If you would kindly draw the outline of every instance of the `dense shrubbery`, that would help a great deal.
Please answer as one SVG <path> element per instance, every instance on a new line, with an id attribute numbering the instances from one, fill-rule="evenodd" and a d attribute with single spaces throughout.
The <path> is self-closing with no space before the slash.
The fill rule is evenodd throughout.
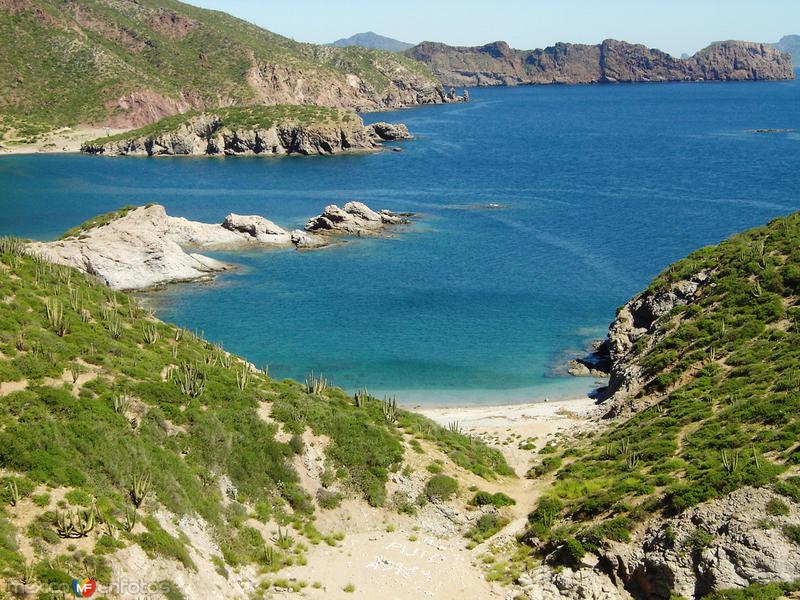
<path id="1" fill-rule="evenodd" d="M 17 494 L 45 507 L 49 497 L 34 490 L 39 486 L 71 488 L 65 500 L 71 507 L 86 507 L 96 497 L 98 509 L 121 532 L 131 507 L 133 479 L 146 475 L 149 487 L 138 513 L 147 532 L 125 535 L 153 554 L 168 556 L 191 566 L 184 542 L 161 529 L 155 520 L 143 520 L 150 507 L 158 504 L 178 515 L 199 515 L 210 523 L 230 564 L 262 561 L 264 548 L 245 523 L 248 517 L 245 505 L 253 507 L 253 518 L 306 529 L 314 509 L 314 500 L 301 486 L 290 460 L 306 450 L 301 436 L 308 428 L 331 439 L 325 453 L 329 466 L 322 481 L 328 487 L 336 480 L 377 506 L 383 502 L 388 473 L 403 464 L 403 424 L 430 440 L 474 471 L 493 477 L 511 470 L 499 454 L 477 441 L 435 426 L 429 421 L 397 409 L 399 423 L 389 422 L 374 399 L 359 409 L 343 391 L 331 387 L 322 395 L 310 395 L 298 382 L 275 382 L 263 374 L 253 373 L 246 386 L 236 385 L 241 361 L 188 332 L 155 320 L 128 297 L 92 283 L 76 271 L 43 263 L 20 253 L 19 243 L 0 238 L 0 377 L 4 382 L 28 380 L 25 390 L 5 394 L 0 405 L 0 469 L 19 475 L 0 478 L 0 507 L 14 503 Z M 21 560 L 4 511 L 0 508 L 0 574 L 19 571 Z M 53 513 L 47 520 L 30 525 L 36 538 L 45 543 L 55 534 Z M 275 438 L 279 425 L 259 415 L 260 408 L 271 408 L 271 416 L 293 435 L 286 444 Z M 341 493 L 323 491 L 316 497 L 321 507 L 332 508 L 342 499 Z M 62 323 L 54 323 L 47 305 L 57 305 Z M 97 555 L 114 549 L 108 539 L 96 549 Z M 195 382 L 191 394 L 183 377 Z M 171 372 L 189 365 L 178 377 Z M 272 565 L 283 564 L 275 556 Z"/>
<path id="2" fill-rule="evenodd" d="M 450 500 L 458 491 L 458 484 L 456 480 L 446 475 L 435 475 L 428 480 L 425 486 L 425 492 L 427 499 L 433 501 L 438 500 L 445 501 Z"/>

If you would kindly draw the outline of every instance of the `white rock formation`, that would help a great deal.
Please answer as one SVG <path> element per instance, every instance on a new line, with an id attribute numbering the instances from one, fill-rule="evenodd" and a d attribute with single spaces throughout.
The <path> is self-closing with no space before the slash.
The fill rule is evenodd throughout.
<path id="1" fill-rule="evenodd" d="M 360 202 L 351 201 L 346 204 L 343 209 L 335 205 L 327 205 L 322 214 L 309 220 L 305 227 L 306 232 L 321 234 L 368 235 L 376 233 L 387 225 L 400 225 L 410 222 L 405 218 L 388 210 L 383 210 L 379 213 Z"/>
<path id="2" fill-rule="evenodd" d="M 229 264 L 186 250 L 204 248 L 233 248 L 250 245 L 291 247 L 291 234 L 262 217 L 229 215 L 223 225 L 206 224 L 169 216 L 162 205 L 150 205 L 132 210 L 122 217 L 69 238 L 45 243 L 37 242 L 30 245 L 30 250 L 50 261 L 78 268 L 96 276 L 109 287 L 119 290 L 135 290 L 151 288 L 168 283 L 208 279 L 214 273 L 230 268 Z"/>

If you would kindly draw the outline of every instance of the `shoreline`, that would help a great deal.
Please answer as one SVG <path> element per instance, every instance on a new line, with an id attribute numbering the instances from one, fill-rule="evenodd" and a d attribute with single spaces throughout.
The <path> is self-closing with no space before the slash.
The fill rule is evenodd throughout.
<path id="1" fill-rule="evenodd" d="M 596 400 L 588 397 L 513 404 L 474 406 L 476 405 L 437 407 L 414 406 L 411 410 L 445 426 L 450 422 L 457 421 L 463 426 L 475 428 L 515 427 L 525 423 L 544 422 L 563 417 L 587 417 L 601 406 Z"/>

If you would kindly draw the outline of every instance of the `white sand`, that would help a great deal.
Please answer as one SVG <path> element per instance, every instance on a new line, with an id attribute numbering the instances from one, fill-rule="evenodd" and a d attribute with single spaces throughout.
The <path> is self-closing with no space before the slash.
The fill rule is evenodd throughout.
<path id="1" fill-rule="evenodd" d="M 86 127 L 72 128 L 66 127 L 42 136 L 38 141 L 28 144 L 13 143 L 5 140 L 0 140 L 0 156 L 5 155 L 48 153 L 74 153 L 79 152 L 81 147 L 85 142 L 110 135 L 114 135 L 128 130 L 93 127 Z"/>

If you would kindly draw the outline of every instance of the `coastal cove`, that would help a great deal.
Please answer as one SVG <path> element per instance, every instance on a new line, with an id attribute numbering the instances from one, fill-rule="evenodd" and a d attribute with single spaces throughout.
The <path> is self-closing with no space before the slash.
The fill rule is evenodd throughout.
<path id="1" fill-rule="evenodd" d="M 50 240 L 84 220 L 127 204 L 161 203 L 174 215 L 218 224 L 229 213 L 262 215 L 288 229 L 299 227 L 326 204 L 360 200 L 372 206 L 420 214 L 420 219 L 401 235 L 346 244 L 316 252 L 253 250 L 243 253 L 212 252 L 213 257 L 242 266 L 211 283 L 176 286 L 147 296 L 160 318 L 197 331 L 260 366 L 268 363 L 272 375 L 302 380 L 311 369 L 349 390 L 364 386 L 377 395 L 394 394 L 404 404 L 503 403 L 583 395 L 594 381 L 558 376 L 567 360 L 603 335 L 617 308 L 668 264 L 692 250 L 800 208 L 800 175 L 796 167 L 800 122 L 800 83 L 779 82 L 751 84 L 674 84 L 469 90 L 474 102 L 365 115 L 364 121 L 405 122 L 417 140 L 402 144 L 403 151 L 327 158 L 110 158 L 70 155 L 0 156 L 0 233 Z"/>

